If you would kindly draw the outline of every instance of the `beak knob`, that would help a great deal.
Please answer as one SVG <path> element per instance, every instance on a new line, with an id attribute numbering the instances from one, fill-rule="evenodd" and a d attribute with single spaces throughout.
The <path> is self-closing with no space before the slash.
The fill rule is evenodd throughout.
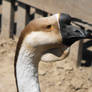
<path id="1" fill-rule="evenodd" d="M 60 16 L 60 23 L 70 25 L 72 17 L 71 19 L 71 16 L 69 14 L 61 13 Z"/>

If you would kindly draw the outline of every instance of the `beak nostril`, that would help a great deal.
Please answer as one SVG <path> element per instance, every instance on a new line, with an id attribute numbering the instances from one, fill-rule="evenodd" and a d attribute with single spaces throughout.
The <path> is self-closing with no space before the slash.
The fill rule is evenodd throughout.
<path id="1" fill-rule="evenodd" d="M 75 30 L 76 33 L 80 33 L 80 31 L 79 30 Z"/>

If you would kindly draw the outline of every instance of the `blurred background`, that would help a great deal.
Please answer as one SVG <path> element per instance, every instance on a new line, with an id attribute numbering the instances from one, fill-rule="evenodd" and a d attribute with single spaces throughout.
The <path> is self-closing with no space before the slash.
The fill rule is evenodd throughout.
<path id="1" fill-rule="evenodd" d="M 71 16 L 79 18 L 84 20 L 92 24 L 92 0 L 0 0 L 0 92 L 16 92 L 16 88 L 14 76 L 14 68 L 13 66 L 14 62 L 14 58 L 16 46 L 18 39 L 19 36 L 24 27 L 32 20 L 36 18 L 44 17 L 49 16 L 56 13 L 66 13 L 71 15 Z M 42 92 L 92 92 L 92 40 L 81 40 L 72 45 L 70 52 L 70 54 L 66 59 L 59 62 L 49 63 L 45 63 L 41 61 L 39 65 L 39 77 L 41 89 Z M 85 28 L 89 28 L 89 27 L 85 25 L 84 24 Z M 90 28 L 91 30 L 92 28 L 92 27 Z"/>

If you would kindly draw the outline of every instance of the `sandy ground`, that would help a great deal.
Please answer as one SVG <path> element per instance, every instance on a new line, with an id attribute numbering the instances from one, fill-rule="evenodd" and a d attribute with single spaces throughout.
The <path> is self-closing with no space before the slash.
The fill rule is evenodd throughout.
<path id="1" fill-rule="evenodd" d="M 82 67 L 76 68 L 76 65 L 74 65 L 74 60 L 71 60 L 71 61 L 67 59 L 64 60 L 59 62 L 49 63 L 45 63 L 41 61 L 39 67 L 39 75 L 41 90 L 41 92 L 92 92 L 92 79 L 91 81 L 92 68 L 90 67 Z M 16 40 L 6 39 L 8 40 L 0 38 L 0 92 L 16 92 L 16 89 L 14 75 L 14 66 L 13 68 L 14 61 L 14 57 L 16 45 L 17 40 L 16 42 Z"/>

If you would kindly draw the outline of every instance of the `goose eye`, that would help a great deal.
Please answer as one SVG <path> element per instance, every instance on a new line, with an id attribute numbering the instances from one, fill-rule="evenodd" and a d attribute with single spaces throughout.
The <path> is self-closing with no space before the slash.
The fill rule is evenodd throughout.
<path id="1" fill-rule="evenodd" d="M 47 25 L 46 29 L 47 28 L 50 29 L 51 27 L 51 25 Z"/>

